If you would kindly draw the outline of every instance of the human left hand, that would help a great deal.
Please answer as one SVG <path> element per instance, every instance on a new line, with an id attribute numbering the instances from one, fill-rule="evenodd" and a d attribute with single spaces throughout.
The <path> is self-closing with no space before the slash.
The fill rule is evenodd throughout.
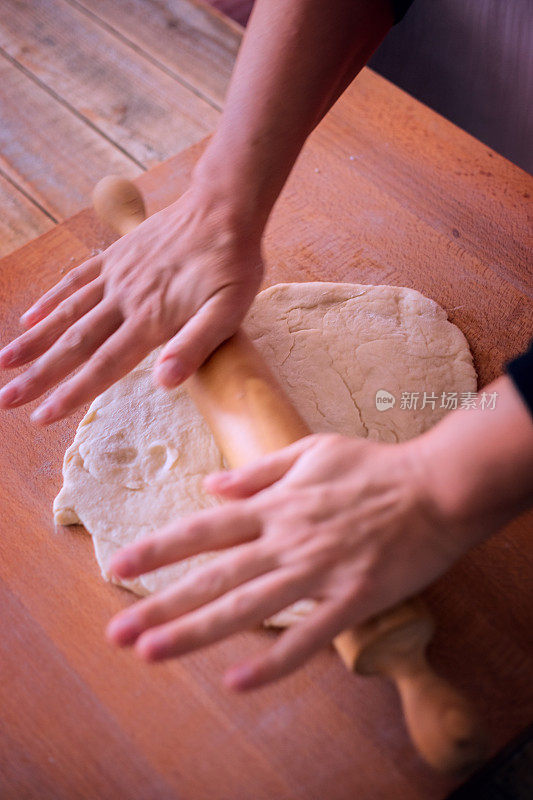
<path id="1" fill-rule="evenodd" d="M 26 330 L 0 352 L 0 370 L 22 366 L 26 369 L 0 390 L 0 409 L 11 409 L 36 399 L 53 386 L 55 391 L 32 413 L 32 420 L 43 426 L 65 417 L 123 377 L 157 347 L 164 345 L 155 362 L 154 378 L 165 387 L 175 387 L 192 374 L 222 342 L 236 332 L 259 287 L 263 271 L 261 252 L 262 223 L 252 218 L 251 212 L 246 213 L 237 191 L 230 197 L 193 182 L 189 190 L 166 208 L 153 215 L 101 253 L 70 271 L 22 316 L 21 321 Z"/>
<path id="2" fill-rule="evenodd" d="M 205 481 L 206 489 L 229 500 L 226 504 L 190 515 L 139 542 L 120 550 L 110 566 L 117 577 L 130 578 L 204 551 L 234 548 L 186 576 L 183 580 L 117 614 L 107 628 L 108 639 L 117 645 L 134 645 L 138 655 L 151 662 L 171 658 L 205 646 L 256 625 L 303 597 L 319 601 L 313 613 L 283 633 L 273 645 L 225 674 L 225 685 L 235 689 L 253 688 L 282 677 L 298 667 L 345 628 L 356 625 L 422 589 L 450 567 L 468 546 L 441 510 L 414 441 L 397 446 L 327 434 L 309 436 L 242 469 L 210 475 Z"/>

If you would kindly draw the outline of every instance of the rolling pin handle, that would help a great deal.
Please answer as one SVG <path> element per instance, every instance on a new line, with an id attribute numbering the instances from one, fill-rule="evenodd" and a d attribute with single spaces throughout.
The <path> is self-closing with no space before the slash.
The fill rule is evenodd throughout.
<path id="1" fill-rule="evenodd" d="M 435 673 L 429 664 L 424 653 L 420 653 L 418 658 L 394 663 L 391 667 L 389 675 L 397 686 L 401 699 L 406 725 L 412 740 L 421 755 L 434 769 L 447 774 L 466 775 L 483 761 L 486 750 L 486 737 L 475 712 L 470 703 L 444 679 Z"/>
<path id="2" fill-rule="evenodd" d="M 128 179 L 113 175 L 109 175 L 101 179 L 96 186 L 92 196 L 93 206 L 100 220 L 109 226 L 117 233 L 122 236 L 130 232 L 143 222 L 146 217 L 146 211 L 142 195 L 139 189 Z"/>

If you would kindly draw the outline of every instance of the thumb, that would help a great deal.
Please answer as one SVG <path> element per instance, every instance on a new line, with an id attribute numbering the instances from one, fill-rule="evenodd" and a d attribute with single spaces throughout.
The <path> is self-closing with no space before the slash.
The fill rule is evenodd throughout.
<path id="1" fill-rule="evenodd" d="M 185 324 L 173 338 L 169 340 L 159 355 L 155 365 L 155 378 L 158 383 L 168 388 L 172 388 L 180 384 L 193 374 L 220 344 L 235 333 L 242 317 L 247 310 L 247 306 L 237 307 L 234 287 L 228 286 L 213 295 Z"/>
<path id="2" fill-rule="evenodd" d="M 306 449 L 310 446 L 313 436 L 305 437 L 282 449 L 269 454 L 241 468 L 213 473 L 207 476 L 203 482 L 204 487 L 208 492 L 221 495 L 228 499 L 246 498 L 270 486 L 284 476 Z"/>

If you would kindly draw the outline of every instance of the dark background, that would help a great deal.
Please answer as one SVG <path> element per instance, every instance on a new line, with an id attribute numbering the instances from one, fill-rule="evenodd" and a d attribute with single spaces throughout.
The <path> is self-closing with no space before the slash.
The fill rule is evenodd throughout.
<path id="1" fill-rule="evenodd" d="M 533 95 L 533 0 L 416 0 L 402 22 L 395 26 L 371 60 L 370 65 L 377 71 L 524 169 L 533 172 L 533 113 L 531 99 Z M 243 24 L 247 21 L 253 3 L 249 0 L 210 0 L 212 4 Z"/>

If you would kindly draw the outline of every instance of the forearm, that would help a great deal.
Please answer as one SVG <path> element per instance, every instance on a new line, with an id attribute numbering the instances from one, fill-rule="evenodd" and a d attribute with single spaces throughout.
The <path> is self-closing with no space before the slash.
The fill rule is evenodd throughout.
<path id="1" fill-rule="evenodd" d="M 257 0 L 237 61 L 220 124 L 207 150 L 197 166 L 195 180 L 238 202 L 243 213 L 250 213 L 258 226 L 263 226 L 308 135 L 345 87 L 364 65 L 393 23 L 389 0 L 336 0 L 327 4 L 320 0 Z"/>
<path id="2" fill-rule="evenodd" d="M 480 408 L 459 410 L 448 416 L 436 426 L 417 440 L 417 451 L 432 486 L 436 487 L 440 506 L 450 518 L 456 521 L 468 547 L 482 540 L 533 503 L 533 419 L 511 379 L 505 375 L 483 389 L 488 394 L 497 392 L 494 410 Z"/>

